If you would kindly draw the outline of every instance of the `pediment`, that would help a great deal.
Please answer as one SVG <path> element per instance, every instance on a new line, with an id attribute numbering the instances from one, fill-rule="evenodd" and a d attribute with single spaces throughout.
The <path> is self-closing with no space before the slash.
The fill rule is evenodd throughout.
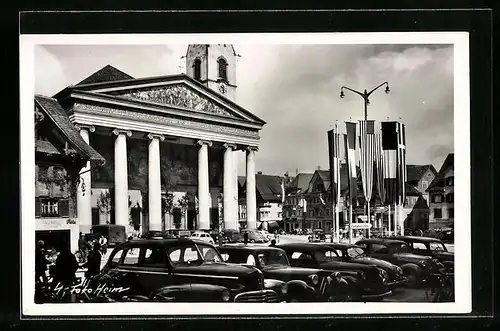
<path id="1" fill-rule="evenodd" d="M 236 118 L 242 118 L 227 108 L 199 92 L 184 84 L 175 84 L 171 85 L 152 87 L 144 87 L 131 90 L 110 92 L 110 94 L 127 99 L 137 100 L 158 105 L 162 105 L 180 108 L 187 110 L 215 115 Z"/>

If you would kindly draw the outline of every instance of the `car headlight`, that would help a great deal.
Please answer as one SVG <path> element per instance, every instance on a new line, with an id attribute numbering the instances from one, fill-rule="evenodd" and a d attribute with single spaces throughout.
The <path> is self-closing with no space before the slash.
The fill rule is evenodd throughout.
<path id="1" fill-rule="evenodd" d="M 222 299 L 225 303 L 226 302 L 230 301 L 230 296 L 231 298 L 230 291 L 228 290 L 223 290 L 222 293 Z"/>
<path id="2" fill-rule="evenodd" d="M 330 284 L 335 280 L 337 283 L 341 281 L 342 277 L 342 276 L 339 272 L 335 272 L 328 276 L 327 279 L 328 284 Z"/>
<path id="3" fill-rule="evenodd" d="M 361 279 L 366 280 L 366 273 L 362 271 L 361 270 L 358 274 Z"/>
<path id="4" fill-rule="evenodd" d="M 380 275 L 382 279 L 382 283 L 383 281 L 384 283 L 388 281 L 389 280 L 389 276 L 387 272 L 385 270 L 381 269 L 379 269 Z"/>
<path id="5" fill-rule="evenodd" d="M 288 286 L 285 282 L 283 285 L 282 283 L 281 289 L 281 293 L 283 294 L 287 294 L 288 290 Z"/>
<path id="6" fill-rule="evenodd" d="M 309 276 L 309 278 L 310 282 L 315 286 L 318 285 L 319 281 L 319 278 L 317 274 L 313 274 Z"/>
<path id="7" fill-rule="evenodd" d="M 428 266 L 426 261 L 420 261 L 416 264 L 419 266 L 424 269 L 428 267 L 426 266 Z"/>

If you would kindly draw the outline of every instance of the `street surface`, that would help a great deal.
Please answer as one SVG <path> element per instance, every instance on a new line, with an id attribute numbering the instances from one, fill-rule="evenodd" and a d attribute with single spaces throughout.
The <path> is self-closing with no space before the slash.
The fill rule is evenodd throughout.
<path id="1" fill-rule="evenodd" d="M 427 302 L 425 292 L 423 289 L 418 289 L 400 288 L 395 290 L 394 290 L 392 295 L 384 299 L 384 301 L 389 302 Z M 308 235 L 280 235 L 278 244 L 298 242 L 308 242 Z M 101 264 L 101 268 L 105 265 L 113 249 L 108 249 L 106 254 L 102 256 Z M 79 269 L 77 272 L 77 277 L 83 277 L 84 275 L 85 269 Z M 454 252 L 454 244 L 445 244 L 449 251 Z M 269 243 L 256 243 L 250 245 L 261 246 L 268 246 Z M 353 239 L 353 243 L 354 243 L 361 238 Z M 327 242 L 331 241 L 327 235 Z M 348 243 L 348 240 L 341 241 Z M 241 245 L 240 243 L 235 245 Z"/>

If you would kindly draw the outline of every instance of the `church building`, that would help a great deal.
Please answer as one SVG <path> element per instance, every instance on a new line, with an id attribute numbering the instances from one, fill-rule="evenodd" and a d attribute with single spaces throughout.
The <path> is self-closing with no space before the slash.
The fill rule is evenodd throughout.
<path id="1" fill-rule="evenodd" d="M 106 159 L 106 163 L 98 167 L 91 159 L 81 171 L 81 182 L 91 189 L 91 194 L 77 193 L 77 212 L 80 231 L 87 234 L 95 224 L 117 224 L 126 226 L 127 232 L 138 231 L 179 229 L 188 230 L 208 230 L 217 228 L 238 229 L 238 184 L 237 153 L 246 152 L 247 228 L 256 228 L 257 215 L 255 181 L 255 155 L 258 150 L 261 130 L 266 123 L 236 103 L 236 52 L 231 44 L 214 45 L 189 45 L 186 54 L 186 74 L 180 74 L 140 78 L 135 78 L 110 65 L 103 68 L 75 85 L 68 86 L 53 97 L 65 111 L 85 142 Z"/>

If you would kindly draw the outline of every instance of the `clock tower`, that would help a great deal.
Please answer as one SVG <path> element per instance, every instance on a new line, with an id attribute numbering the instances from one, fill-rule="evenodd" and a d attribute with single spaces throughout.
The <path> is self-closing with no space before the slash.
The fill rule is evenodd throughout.
<path id="1" fill-rule="evenodd" d="M 229 44 L 216 44 L 212 45 L 198 44 L 193 44 L 188 46 L 186 57 L 186 74 L 231 101 L 236 102 L 236 59 L 238 56 L 235 52 L 233 45 Z"/>

